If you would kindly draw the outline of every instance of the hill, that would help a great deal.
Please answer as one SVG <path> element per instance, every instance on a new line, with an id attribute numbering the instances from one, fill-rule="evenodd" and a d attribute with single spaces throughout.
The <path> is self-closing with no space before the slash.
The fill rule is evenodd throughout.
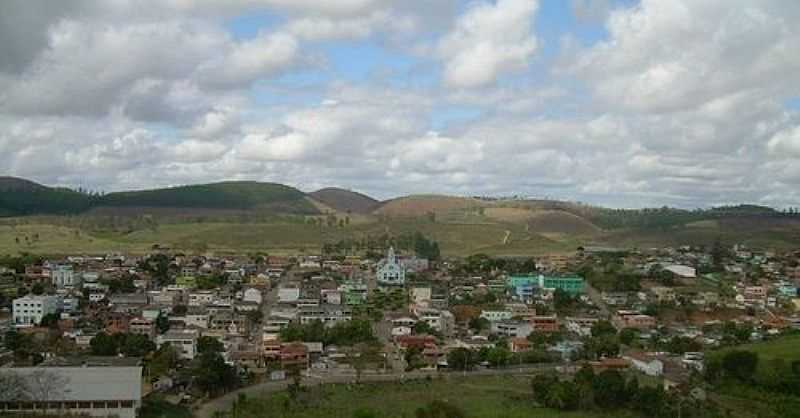
<path id="1" fill-rule="evenodd" d="M 75 214 L 86 210 L 91 206 L 92 197 L 85 194 L 67 189 L 47 187 L 27 180 L 11 177 L 0 177 L 0 216 L 21 216 L 39 214 Z"/>
<path id="2" fill-rule="evenodd" d="M 126 192 L 111 193 L 100 198 L 96 206 L 115 207 L 143 207 L 166 208 L 208 209 L 253 210 L 264 210 L 281 213 L 304 214 L 318 214 L 317 209 L 308 201 L 304 193 L 292 187 L 273 183 L 245 182 L 223 182 L 219 183 L 183 186 L 161 189 Z"/>
<path id="3" fill-rule="evenodd" d="M 311 198 L 339 212 L 363 214 L 370 214 L 380 203 L 380 202 L 364 194 L 339 188 L 325 188 L 308 194 Z"/>
<path id="4" fill-rule="evenodd" d="M 413 217 L 424 216 L 431 213 L 441 213 L 459 210 L 463 210 L 482 207 L 486 205 L 485 202 L 472 198 L 459 197 L 439 195 L 414 195 L 393 199 L 385 202 L 373 212 L 377 215 L 381 215 L 393 217 Z"/>

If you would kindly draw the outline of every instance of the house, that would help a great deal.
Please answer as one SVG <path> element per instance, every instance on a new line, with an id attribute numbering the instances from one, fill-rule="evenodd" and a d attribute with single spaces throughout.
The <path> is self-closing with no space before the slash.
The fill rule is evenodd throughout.
<path id="1" fill-rule="evenodd" d="M 244 290 L 242 298 L 243 302 L 251 302 L 260 305 L 263 299 L 261 291 L 258 288 L 251 287 Z"/>
<path id="2" fill-rule="evenodd" d="M 621 357 L 630 362 L 631 367 L 649 376 L 657 377 L 663 375 L 664 371 L 664 362 L 656 356 L 642 352 L 631 352 Z"/>
<path id="3" fill-rule="evenodd" d="M 190 360 L 194 359 L 197 353 L 197 346 L 198 332 L 193 330 L 170 330 L 163 334 L 158 336 L 156 342 L 159 349 L 165 344 L 170 344 L 176 351 L 179 357 L 183 359 Z"/>
<path id="4" fill-rule="evenodd" d="M 567 330 L 580 336 L 584 337 L 591 336 L 591 327 L 600 320 L 597 318 L 587 318 L 583 317 L 579 318 L 573 317 L 567 317 L 566 320 L 566 326 Z"/>
<path id="5" fill-rule="evenodd" d="M 532 348 L 532 343 L 525 338 L 521 337 L 513 337 L 508 340 L 509 350 L 513 353 L 518 353 L 530 351 Z"/>
<path id="6" fill-rule="evenodd" d="M 132 318 L 128 323 L 128 329 L 131 334 L 143 335 L 151 339 L 156 336 L 156 325 L 154 321 L 149 319 L 141 318 Z"/>
<path id="7" fill-rule="evenodd" d="M 503 321 L 512 319 L 512 312 L 505 310 L 483 310 L 480 315 L 480 317 L 485 319 L 491 322 Z"/>
<path id="8" fill-rule="evenodd" d="M 404 285 L 406 277 L 406 268 L 398 262 L 395 253 L 394 248 L 390 247 L 387 253 L 387 257 L 379 263 L 376 275 L 378 283 L 382 285 Z"/>
<path id="9" fill-rule="evenodd" d="M 654 327 L 656 324 L 656 320 L 652 316 L 641 314 L 635 311 L 630 311 L 620 310 L 612 317 L 612 324 L 618 329 L 623 329 L 630 328 L 642 330 L 648 329 Z"/>
<path id="10" fill-rule="evenodd" d="M 559 331 L 559 326 L 557 317 L 554 315 L 550 316 L 534 316 L 530 321 L 534 332 L 541 333 L 554 333 Z"/>
<path id="11" fill-rule="evenodd" d="M 621 371 L 629 368 L 630 364 L 628 360 L 621 358 L 606 358 L 599 361 L 592 361 L 588 363 L 595 373 L 600 373 L 607 370 L 617 370 Z"/>
<path id="12" fill-rule="evenodd" d="M 50 276 L 52 284 L 59 289 L 77 287 L 80 283 L 80 276 L 75 274 L 72 265 L 56 265 L 51 270 Z"/>
<path id="13" fill-rule="evenodd" d="M 655 286 L 650 289 L 650 291 L 654 296 L 657 302 L 662 303 L 673 303 L 676 299 L 676 293 L 674 289 L 669 287 L 661 286 Z"/>
<path id="14" fill-rule="evenodd" d="M 318 306 L 308 306 L 300 308 L 298 312 L 298 316 L 301 324 L 307 324 L 318 320 L 327 326 L 332 326 L 339 322 L 343 322 L 352 320 L 352 309 L 343 305 L 322 305 Z"/>
<path id="15" fill-rule="evenodd" d="M 58 309 L 58 297 L 54 296 L 40 295 L 29 295 L 15 299 L 12 304 L 13 309 L 12 318 L 13 323 L 17 326 L 30 326 L 39 325 L 43 317 L 49 314 L 55 314 Z"/>
<path id="16" fill-rule="evenodd" d="M 521 338 L 525 338 L 533 332 L 534 330 L 533 324 L 527 321 L 515 321 L 509 320 L 505 321 L 492 322 L 491 331 L 496 334 L 507 337 L 513 338 L 517 337 Z"/>
<path id="17" fill-rule="evenodd" d="M 202 290 L 189 293 L 188 298 L 188 306 L 205 306 L 210 304 L 214 301 L 216 296 L 216 292 L 211 290 Z"/>
<path id="18" fill-rule="evenodd" d="M 299 300 L 300 296 L 300 290 L 299 286 L 292 284 L 287 285 L 282 285 L 278 290 L 278 299 L 279 303 L 295 303 Z"/>
<path id="19" fill-rule="evenodd" d="M 452 313 L 448 311 L 429 308 L 418 308 L 414 310 L 414 312 L 418 319 L 418 321 L 427 323 L 434 331 L 439 332 L 446 336 L 451 333 L 455 326 L 455 319 Z"/>
<path id="20" fill-rule="evenodd" d="M 681 279 L 696 279 L 696 269 L 692 267 L 683 265 L 675 264 L 663 265 L 663 269 L 673 274 L 676 278 Z"/>

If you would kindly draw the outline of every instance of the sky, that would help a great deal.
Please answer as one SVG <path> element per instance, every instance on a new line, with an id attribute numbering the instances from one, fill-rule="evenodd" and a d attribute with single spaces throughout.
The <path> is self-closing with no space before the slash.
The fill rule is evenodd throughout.
<path id="1" fill-rule="evenodd" d="M 334 185 L 383 198 L 422 193 L 505 196 L 514 195 L 577 201 L 614 207 L 672 206 L 690 208 L 739 203 L 800 207 L 800 2 L 792 0 L 353 0 L 5 0 L 0 3 L 0 173 L 49 184 L 109 192 L 230 180 L 281 182 L 307 191 Z"/>

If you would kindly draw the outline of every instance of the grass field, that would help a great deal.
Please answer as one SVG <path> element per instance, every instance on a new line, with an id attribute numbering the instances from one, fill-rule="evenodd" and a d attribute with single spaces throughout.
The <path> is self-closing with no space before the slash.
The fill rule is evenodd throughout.
<path id="1" fill-rule="evenodd" d="M 454 223 L 436 222 L 414 219 L 392 219 L 368 222 L 354 222 L 344 227 L 323 227 L 300 222 L 278 221 L 267 223 L 209 222 L 189 222 L 161 224 L 152 229 L 140 229 L 129 233 L 117 232 L 89 232 L 76 228 L 28 220 L 23 224 L 0 224 L 0 254 L 13 254 L 24 252 L 51 255 L 79 253 L 98 253 L 117 252 L 140 253 L 148 251 L 155 244 L 190 252 L 214 251 L 223 253 L 236 252 L 267 252 L 275 254 L 295 254 L 301 252 L 318 252 L 324 243 L 334 243 L 340 240 L 419 232 L 438 242 L 444 255 L 466 255 L 481 252 L 497 255 L 529 255 L 555 251 L 574 250 L 577 246 L 574 240 L 554 240 L 525 230 L 524 225 L 500 223 Z M 503 243 L 508 230 L 509 239 Z"/>
<path id="2" fill-rule="evenodd" d="M 356 387 L 340 385 L 310 389 L 301 395 L 296 404 L 289 403 L 285 393 L 275 394 L 263 399 L 248 398 L 240 410 L 240 416 L 258 418 L 352 418 L 356 410 L 368 410 L 383 418 L 414 418 L 416 409 L 434 400 L 442 400 L 461 408 L 469 418 L 539 418 L 552 417 L 575 418 L 624 418 L 630 416 L 620 412 L 606 415 L 589 412 L 561 412 L 537 407 L 531 399 L 529 378 L 504 376 L 500 377 L 488 377 L 458 378 L 450 380 L 440 379 L 399 383 L 366 384 Z"/>

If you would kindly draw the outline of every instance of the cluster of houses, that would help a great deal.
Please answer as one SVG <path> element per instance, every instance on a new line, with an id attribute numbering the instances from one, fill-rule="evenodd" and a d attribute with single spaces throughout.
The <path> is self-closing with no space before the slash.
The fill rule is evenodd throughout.
<path id="1" fill-rule="evenodd" d="M 11 301 L 8 319 L 0 317 L 0 325 L 43 340 L 55 337 L 72 341 L 79 354 L 88 352 L 96 335 L 125 333 L 145 336 L 159 347 L 169 343 L 187 363 L 197 356 L 200 337 L 212 337 L 224 344 L 224 360 L 246 374 L 255 374 L 264 379 L 281 379 L 290 368 L 329 374 L 350 368 L 347 347 L 326 346 L 322 341 L 285 340 L 283 331 L 289 326 L 321 323 L 326 329 L 368 317 L 381 348 L 383 372 L 409 369 L 409 351 L 418 354 L 416 367 L 448 369 L 447 354 L 457 348 L 476 350 L 500 347 L 513 354 L 537 350 L 569 363 L 581 357 L 593 327 L 605 319 L 617 330 L 635 329 L 639 347 L 648 347 L 647 342 L 679 336 L 695 340 L 708 347 L 719 343 L 722 337 L 708 326 L 727 321 L 750 321 L 754 326 L 754 340 L 799 324 L 792 311 L 800 306 L 797 283 L 800 279 L 800 253 L 775 254 L 736 246 L 722 262 L 722 271 L 703 273 L 705 267 L 715 262 L 710 251 L 687 247 L 625 253 L 620 259 L 625 269 L 641 274 L 641 287 L 632 291 L 595 290 L 577 271 L 576 266 L 598 264 L 611 249 L 586 247 L 574 253 L 539 256 L 536 271 L 517 273 L 498 271 L 456 275 L 461 260 L 430 261 L 412 256 L 400 256 L 390 247 L 382 260 L 369 260 L 358 257 L 192 256 L 156 253 L 145 256 L 70 257 L 28 265 L 23 272 L 0 269 L 0 293 Z M 598 370 L 612 368 L 636 370 L 647 375 L 664 377 L 665 385 L 680 385 L 693 370 L 702 370 L 703 354 L 695 351 L 678 355 L 633 348 L 615 356 L 592 359 L 589 363 Z M 178 373 L 172 376 L 147 376 L 144 393 L 154 390 L 172 391 Z M 691 310 L 697 317 L 660 315 L 657 311 L 684 312 Z M 13 367 L 13 358 L 0 347 L 0 362 Z M 572 301 L 566 309 L 557 304 L 559 297 Z M 154 268 L 156 257 L 166 264 L 166 270 Z M 60 357 L 50 353 L 42 353 L 46 363 Z M 137 406 L 141 395 L 134 393 L 132 401 Z M 69 367 L 60 367 L 58 373 L 69 374 Z M 123 404 L 110 398 L 108 406 Z"/>

